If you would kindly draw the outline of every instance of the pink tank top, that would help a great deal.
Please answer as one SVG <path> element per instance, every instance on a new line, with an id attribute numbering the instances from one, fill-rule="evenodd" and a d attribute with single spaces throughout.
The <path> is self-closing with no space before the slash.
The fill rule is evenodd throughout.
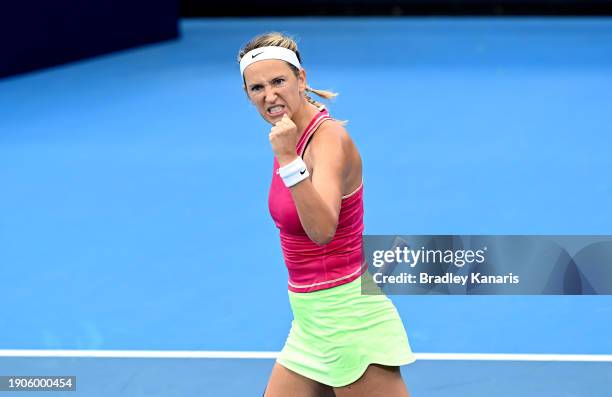
<path id="1" fill-rule="evenodd" d="M 339 220 L 335 236 L 328 244 L 320 246 L 310 240 L 302 226 L 290 191 L 276 172 L 279 166 L 275 157 L 272 181 L 269 193 L 269 209 L 272 217 L 280 231 L 281 247 L 289 276 L 288 287 L 291 292 L 310 292 L 345 284 L 358 278 L 365 269 L 362 245 L 363 221 L 363 184 L 358 187 L 354 192 L 342 198 Z M 323 109 L 309 123 L 297 144 L 296 153 L 301 157 L 309 139 L 324 121 L 330 119 L 329 113 Z"/>

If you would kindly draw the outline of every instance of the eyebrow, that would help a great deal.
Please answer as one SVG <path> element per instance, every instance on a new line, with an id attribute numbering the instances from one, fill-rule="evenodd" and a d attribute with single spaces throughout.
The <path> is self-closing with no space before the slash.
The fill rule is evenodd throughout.
<path id="1" fill-rule="evenodd" d="M 284 75 L 279 75 L 271 79 L 269 82 L 272 82 L 277 79 L 282 78 L 286 79 L 287 78 L 286 75 L 282 74 Z M 261 83 L 259 82 L 255 83 L 253 83 L 248 86 L 250 88 L 254 87 L 255 86 L 261 85 Z"/>

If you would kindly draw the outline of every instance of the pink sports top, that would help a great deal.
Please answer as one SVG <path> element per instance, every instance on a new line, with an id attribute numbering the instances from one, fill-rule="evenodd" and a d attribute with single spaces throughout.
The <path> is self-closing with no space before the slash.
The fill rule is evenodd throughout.
<path id="1" fill-rule="evenodd" d="M 310 292 L 333 287 L 353 281 L 361 275 L 365 269 L 362 245 L 363 221 L 363 183 L 352 193 L 342 198 L 338 224 L 335 236 L 328 244 L 320 246 L 310 240 L 302 226 L 290 191 L 276 172 L 279 166 L 275 157 L 271 186 L 269 193 L 269 209 L 272 217 L 280 232 L 281 247 L 289 276 L 288 287 L 291 292 Z M 323 109 L 309 123 L 297 144 L 296 153 L 302 157 L 307 143 L 319 126 L 325 121 L 331 119 L 327 110 Z"/>

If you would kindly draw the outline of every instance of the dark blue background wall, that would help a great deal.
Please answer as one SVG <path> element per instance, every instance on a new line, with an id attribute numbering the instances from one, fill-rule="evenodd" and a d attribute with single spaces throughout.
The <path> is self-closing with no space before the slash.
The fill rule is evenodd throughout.
<path id="1" fill-rule="evenodd" d="M 144 44 L 178 37 L 178 23 L 179 5 L 178 0 L 158 0 L 152 1 L 138 0 L 6 0 L 0 7 L 0 77 L 28 71 Z"/>
<path id="2" fill-rule="evenodd" d="M 181 0 L 181 16 L 253 16 L 276 15 L 608 15 L 612 14 L 612 0 L 293 0 L 289 2 L 285 0 L 265 0 L 256 2 L 251 0 L 235 0 L 226 3 L 218 4 L 213 7 L 205 0 Z"/>

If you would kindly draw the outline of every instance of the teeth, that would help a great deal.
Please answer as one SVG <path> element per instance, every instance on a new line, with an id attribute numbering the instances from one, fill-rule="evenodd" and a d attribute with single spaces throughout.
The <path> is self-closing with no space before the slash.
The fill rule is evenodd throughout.
<path id="1" fill-rule="evenodd" d="M 272 113 L 274 113 L 281 110 L 282 108 L 283 107 L 279 105 L 277 106 L 276 106 L 269 108 L 269 112 Z"/>

